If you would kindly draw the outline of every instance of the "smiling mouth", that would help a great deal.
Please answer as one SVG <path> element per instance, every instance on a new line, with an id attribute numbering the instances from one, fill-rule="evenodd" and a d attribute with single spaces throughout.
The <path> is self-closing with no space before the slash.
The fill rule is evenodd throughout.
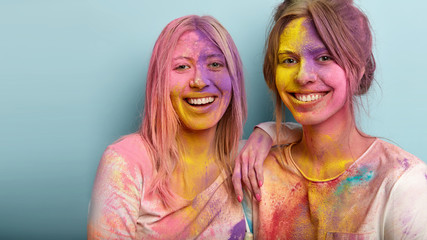
<path id="1" fill-rule="evenodd" d="M 187 98 L 184 100 L 188 101 L 186 102 L 193 106 L 203 106 L 208 105 L 214 102 L 215 101 L 215 97 L 204 97 L 202 98 Z"/>
<path id="2" fill-rule="evenodd" d="M 327 92 L 322 92 L 320 93 L 311 93 L 307 94 L 297 93 L 292 93 L 292 94 L 298 101 L 305 102 L 310 102 L 315 101 L 321 98 L 327 94 Z"/>

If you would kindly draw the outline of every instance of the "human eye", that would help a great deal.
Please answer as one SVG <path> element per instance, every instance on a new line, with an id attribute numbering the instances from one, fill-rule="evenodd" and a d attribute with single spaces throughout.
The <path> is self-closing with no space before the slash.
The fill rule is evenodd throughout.
<path id="1" fill-rule="evenodd" d="M 319 57 L 318 60 L 318 61 L 323 62 L 332 61 L 333 59 L 331 56 L 327 55 L 323 55 Z"/>
<path id="2" fill-rule="evenodd" d="M 289 64 L 293 64 L 297 63 L 296 59 L 291 58 L 288 58 L 284 59 L 283 63 Z"/>
<path id="3" fill-rule="evenodd" d="M 181 71 L 185 70 L 190 68 L 191 67 L 185 64 L 180 64 L 176 66 L 175 65 L 174 70 Z"/>
<path id="4" fill-rule="evenodd" d="M 298 61 L 296 58 L 292 57 L 284 57 L 280 59 L 280 63 L 282 64 L 289 65 L 293 65 L 299 62 Z"/>
<path id="5" fill-rule="evenodd" d="M 209 62 L 208 66 L 210 69 L 215 70 L 220 70 L 223 66 L 224 68 L 224 64 L 222 62 L 218 61 L 214 61 L 210 63 Z"/>

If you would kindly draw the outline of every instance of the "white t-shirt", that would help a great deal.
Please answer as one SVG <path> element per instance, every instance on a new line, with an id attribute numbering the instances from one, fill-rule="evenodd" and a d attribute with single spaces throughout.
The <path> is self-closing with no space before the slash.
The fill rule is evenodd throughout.
<path id="1" fill-rule="evenodd" d="M 162 202 L 160 194 L 150 193 L 148 189 L 156 173 L 141 137 L 137 134 L 132 134 L 124 137 L 108 147 L 100 161 L 93 189 L 88 222 L 88 239 L 171 239 L 175 240 L 182 239 L 243 239 L 245 232 L 245 222 L 242 207 L 233 196 L 229 196 L 225 181 L 227 177 L 224 171 L 212 184 L 193 199 L 185 199 L 176 194 L 176 205 L 171 208 L 166 208 Z"/>
<path id="2" fill-rule="evenodd" d="M 253 228 L 256 239 L 427 239 L 427 169 L 426 164 L 414 156 L 398 147 L 377 138 L 364 154 L 358 159 L 342 174 L 326 181 L 319 181 L 305 177 L 292 159 L 290 152 L 292 145 L 273 148 L 264 164 L 264 184 L 261 189 L 263 198 L 259 204 L 254 200 L 249 208 L 253 215 Z"/>

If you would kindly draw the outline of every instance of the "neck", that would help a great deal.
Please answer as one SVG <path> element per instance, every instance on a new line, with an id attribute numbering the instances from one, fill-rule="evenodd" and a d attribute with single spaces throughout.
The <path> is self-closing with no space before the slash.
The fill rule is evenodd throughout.
<path id="1" fill-rule="evenodd" d="M 205 160 L 211 159 L 215 152 L 215 145 L 214 141 L 216 129 L 215 127 L 209 129 L 198 131 L 190 130 L 182 127 L 178 133 L 177 140 L 180 144 L 181 150 L 180 152 L 185 156 L 182 156 L 184 164 L 190 164 L 194 162 L 199 164 Z"/>
<path id="2" fill-rule="evenodd" d="M 347 105 L 342 111 L 332 116 L 328 119 L 319 124 L 313 125 L 303 125 L 303 137 L 301 142 L 294 147 L 292 153 L 295 160 L 301 169 L 307 176 L 318 179 L 326 179 L 334 177 L 346 170 L 356 159 L 362 155 L 373 141 L 361 134 L 356 127 L 354 118 L 351 109 Z"/>
<path id="3" fill-rule="evenodd" d="M 180 144 L 180 157 L 182 165 L 175 170 L 173 174 L 173 179 L 171 186 L 174 192 L 187 199 L 192 199 L 201 192 L 213 183 L 220 173 L 220 169 L 216 163 L 214 155 L 215 151 L 215 145 L 214 141 L 216 128 L 215 127 L 211 129 L 200 131 L 193 131 L 186 129 L 181 129 L 178 133 L 177 140 Z"/>

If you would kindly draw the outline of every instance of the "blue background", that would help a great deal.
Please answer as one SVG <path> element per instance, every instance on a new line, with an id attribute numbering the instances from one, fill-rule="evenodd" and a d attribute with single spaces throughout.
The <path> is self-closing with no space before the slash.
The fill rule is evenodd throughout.
<path id="1" fill-rule="evenodd" d="M 245 129 L 245 138 L 257 123 L 273 119 L 273 105 L 262 76 L 263 45 L 271 13 L 278 0 L 249 1 L 245 0 L 190 1 L 82 0 L 65 1 L 57 0 L 0 0 L 0 175 L 0 239 L 85 239 L 87 209 L 97 164 L 105 147 L 121 136 L 135 131 L 138 127 L 143 104 L 145 77 L 152 48 L 159 33 L 166 24 L 175 18 L 188 14 L 213 15 L 227 28 L 234 39 L 242 56 L 245 69 L 249 114 Z M 403 6 L 401 1 L 374 1 L 362 0 L 357 2 L 369 15 L 375 34 L 375 52 L 378 64 L 377 79 L 361 111 L 360 124 L 367 133 L 393 140 L 398 145 L 422 159 L 427 161 L 427 129 L 425 122 L 427 111 L 423 101 L 427 84 L 425 39 L 427 35 L 425 8 L 427 4 L 420 0 L 407 0 Z"/>

